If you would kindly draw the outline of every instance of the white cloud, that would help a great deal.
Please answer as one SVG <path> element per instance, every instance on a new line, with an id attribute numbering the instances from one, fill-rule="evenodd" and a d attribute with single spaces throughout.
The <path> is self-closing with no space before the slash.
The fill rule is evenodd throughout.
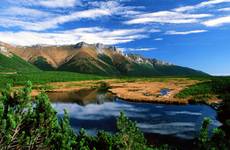
<path id="1" fill-rule="evenodd" d="M 156 48 L 129 48 L 125 49 L 125 51 L 150 51 L 158 49 Z"/>
<path id="2" fill-rule="evenodd" d="M 155 23 L 167 23 L 176 24 L 191 23 L 195 23 L 199 21 L 198 19 L 204 18 L 212 16 L 211 14 L 187 14 L 178 12 L 166 11 L 158 11 L 160 12 L 146 13 L 139 15 L 137 15 L 131 20 L 125 22 L 125 24 L 138 24 Z"/>
<path id="3" fill-rule="evenodd" d="M 207 30 L 193 30 L 191 31 L 184 31 L 180 32 L 176 31 L 168 31 L 164 34 L 171 35 L 185 35 L 199 33 L 207 32 Z"/>
<path id="4" fill-rule="evenodd" d="M 208 27 L 215 27 L 220 26 L 225 24 L 229 24 L 230 22 L 230 16 L 224 16 L 226 17 L 222 17 L 209 20 L 203 22 L 202 24 Z"/>
<path id="5" fill-rule="evenodd" d="M 136 9 L 145 8 L 141 6 L 123 6 L 119 1 L 115 1 L 111 0 L 109 1 L 98 1 L 88 2 L 88 6 L 89 4 L 90 6 L 102 9 L 108 9 L 112 11 L 114 13 L 112 14 L 121 15 L 123 17 L 130 17 L 130 15 L 137 15 L 141 13 L 141 12 L 136 10 Z"/>
<path id="6" fill-rule="evenodd" d="M 224 11 L 225 12 L 230 11 L 230 7 L 226 7 L 228 8 L 223 8 L 217 10 L 219 11 Z"/>
<path id="7" fill-rule="evenodd" d="M 164 39 L 162 38 L 156 38 L 153 40 L 158 41 L 162 41 Z"/>
<path id="8" fill-rule="evenodd" d="M 90 1 L 92 2 L 88 2 L 88 4 L 94 7 L 107 8 L 111 8 L 109 9 L 115 8 L 120 6 L 120 3 L 116 1 L 92 1 L 94 2 Z"/>
<path id="9" fill-rule="evenodd" d="M 52 8 L 62 8 L 60 7 L 64 8 L 69 7 L 74 7 L 76 4 L 81 5 L 81 1 L 71 0 L 43 0 L 37 3 L 39 4 L 39 5 Z"/>
<path id="10" fill-rule="evenodd" d="M 34 9 L 23 7 L 18 7 L 14 6 L 16 7 L 10 7 L 6 9 L 2 9 L 1 12 L 1 16 L 5 15 L 8 16 L 19 16 L 34 17 L 46 17 L 51 15 L 51 13 L 47 12 Z"/>
<path id="11" fill-rule="evenodd" d="M 17 26 L 20 27 L 25 30 L 29 30 L 40 31 L 44 30 L 58 27 L 58 25 L 68 22 L 72 21 L 76 21 L 82 19 L 94 19 L 98 17 L 106 16 L 111 15 L 111 11 L 110 10 L 96 9 L 89 9 L 91 10 L 87 10 L 75 12 L 68 15 L 62 15 L 55 17 L 51 18 L 51 17 L 46 18 L 46 20 L 44 21 L 37 21 L 33 22 L 23 21 L 22 19 L 12 18 L 0 18 L 0 25 L 6 27 L 13 27 Z"/>
<path id="12" fill-rule="evenodd" d="M 82 5 L 82 4 L 81 0 L 16 0 L 18 1 L 12 0 L 7 0 L 10 4 L 14 5 L 25 6 L 39 6 L 51 8 L 64 8 L 73 7 L 77 5 Z"/>
<path id="13" fill-rule="evenodd" d="M 161 30 L 159 29 L 151 29 L 149 30 L 148 31 L 148 32 L 153 33 L 161 32 Z"/>
<path id="14" fill-rule="evenodd" d="M 207 0 L 209 1 L 205 1 L 198 4 L 197 5 L 185 6 L 174 9 L 174 11 L 180 12 L 189 11 L 202 8 L 205 7 L 206 7 L 222 3 L 229 3 L 230 1 L 230 0 Z"/>
<path id="15" fill-rule="evenodd" d="M 43 31 L 49 29 L 53 29 L 58 27 L 62 24 L 73 21 L 78 21 L 82 19 L 95 19 L 99 17 L 118 15 L 123 17 L 131 15 L 136 15 L 140 12 L 133 10 L 137 7 L 123 6 L 118 2 L 114 1 L 107 1 L 105 2 L 89 2 L 90 7 L 94 7 L 89 9 L 80 11 L 75 11 L 65 15 L 57 13 L 55 14 L 47 12 L 29 8 L 23 7 L 25 6 L 20 6 L 9 8 L 5 10 L 5 14 L 1 14 L 2 17 L 0 18 L 1 22 L 0 21 L 0 26 L 7 27 L 19 27 L 24 30 L 41 31 Z M 61 1 L 53 0 L 48 0 L 36 1 L 36 2 L 29 0 L 19 0 L 23 3 L 27 3 L 26 2 L 31 5 L 39 5 L 38 3 L 44 2 L 47 6 L 48 7 L 48 4 L 52 4 L 56 7 L 58 7 L 58 5 L 62 5 L 62 3 L 66 3 L 72 4 L 78 2 L 75 0 L 66 1 L 60 0 Z M 66 4 L 62 7 L 67 6 L 67 4 Z"/>
<path id="16" fill-rule="evenodd" d="M 72 30 L 56 32 L 55 33 L 51 33 L 25 32 L 26 31 L 18 32 L 0 32 L 0 41 L 2 41 L 8 43 L 19 45 L 31 45 L 40 44 L 57 45 L 74 44 L 81 41 L 84 41 L 88 43 L 102 43 L 110 45 L 129 42 L 148 37 L 147 34 L 142 34 L 148 30 L 146 29 L 127 29 L 113 30 L 105 29 L 97 27 L 93 27 L 91 28 L 80 28 Z"/>

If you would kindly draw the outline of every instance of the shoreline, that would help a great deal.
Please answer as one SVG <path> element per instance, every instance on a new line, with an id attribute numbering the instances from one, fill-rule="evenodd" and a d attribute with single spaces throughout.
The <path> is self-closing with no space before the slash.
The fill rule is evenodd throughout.
<path id="1" fill-rule="evenodd" d="M 101 80 L 93 81 L 95 80 L 88 81 L 68 82 L 64 82 L 50 83 L 46 85 L 53 87 L 50 89 L 48 89 L 44 91 L 52 93 L 77 92 L 82 90 L 99 89 L 101 85 L 99 85 L 103 82 L 109 85 L 108 90 L 111 93 L 117 97 L 123 100 L 133 102 L 157 103 L 166 104 L 184 105 L 188 104 L 192 104 L 192 102 L 190 102 L 188 98 L 186 99 L 175 98 L 175 95 L 185 88 L 194 84 L 198 83 L 200 81 L 194 80 L 190 80 L 185 78 L 181 79 L 173 79 L 166 81 L 141 81 L 143 80 L 130 81 L 113 79 L 107 80 Z M 205 104 L 207 104 L 211 106 L 213 104 L 217 104 L 221 102 L 221 100 L 217 99 L 211 99 Z M 169 94 L 163 95 L 160 94 L 160 90 L 166 88 L 170 90 Z M 41 89 L 35 89 L 32 92 L 32 96 L 34 96 L 38 95 L 41 91 Z M 37 87 L 38 88 L 38 85 L 36 85 Z"/>

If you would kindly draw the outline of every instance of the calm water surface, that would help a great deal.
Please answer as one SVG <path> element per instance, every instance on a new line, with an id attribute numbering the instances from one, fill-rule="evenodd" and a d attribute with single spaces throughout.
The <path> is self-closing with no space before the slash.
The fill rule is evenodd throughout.
<path id="1" fill-rule="evenodd" d="M 210 107 L 206 105 L 171 105 L 157 104 L 141 103 L 127 102 L 120 99 L 116 98 L 110 94 L 106 93 L 99 92 L 95 90 L 83 90 L 79 92 L 55 93 L 47 93 L 52 101 L 52 105 L 57 111 L 59 116 L 62 116 L 64 112 L 62 111 L 65 109 L 69 112 L 70 122 L 74 130 L 79 131 L 80 128 L 85 128 L 88 133 L 92 134 L 96 134 L 97 130 L 103 130 L 113 132 L 115 131 L 116 119 L 121 111 L 125 112 L 125 113 L 131 120 L 136 121 L 139 128 L 144 132 L 148 134 L 154 134 L 171 136 L 180 138 L 185 139 L 192 139 L 199 134 L 199 130 L 201 126 L 202 120 L 206 117 L 211 118 L 212 122 L 210 126 L 210 130 L 221 125 L 219 121 L 215 119 L 217 114 L 216 114 L 215 110 Z"/>

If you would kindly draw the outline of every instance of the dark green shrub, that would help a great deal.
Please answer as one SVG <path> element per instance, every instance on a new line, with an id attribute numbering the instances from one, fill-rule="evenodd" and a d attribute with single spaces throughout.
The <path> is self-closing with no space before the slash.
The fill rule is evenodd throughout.
<path id="1" fill-rule="evenodd" d="M 100 86 L 99 84 L 99 90 L 102 91 L 107 91 L 110 87 L 109 83 L 105 82 L 99 82 Z"/>

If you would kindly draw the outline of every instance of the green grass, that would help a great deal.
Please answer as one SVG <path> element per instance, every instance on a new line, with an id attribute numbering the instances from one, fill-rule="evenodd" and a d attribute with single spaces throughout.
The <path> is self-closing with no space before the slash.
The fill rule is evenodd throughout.
<path id="1" fill-rule="evenodd" d="M 185 79 L 189 80 L 191 78 L 187 76 L 160 76 L 144 77 L 145 76 L 141 77 L 125 76 L 121 76 L 116 78 L 119 79 L 123 81 L 130 82 L 140 81 L 151 82 L 167 82 L 173 80 L 187 80 Z"/>
<path id="2" fill-rule="evenodd" d="M 48 63 L 46 59 L 40 56 L 41 57 L 37 57 L 35 61 L 33 63 L 35 66 L 42 70 L 47 71 L 54 71 L 55 69 Z"/>
<path id="3" fill-rule="evenodd" d="M 33 65 L 25 61 L 19 57 L 15 55 L 11 56 L 13 57 L 8 57 L 4 55 L 0 54 L 0 72 L 31 72 L 38 71 L 40 70 Z"/>
<path id="4" fill-rule="evenodd" d="M 2 87 L 7 83 L 12 83 L 15 85 L 23 85 L 27 82 L 25 81 L 30 81 L 34 83 L 35 84 L 45 84 L 51 82 L 61 82 L 74 81 L 93 80 L 108 79 L 108 77 L 99 76 L 95 75 L 84 74 L 76 73 L 65 72 L 51 71 L 42 71 L 38 72 L 25 73 L 9 74 L 0 74 L 0 87 Z"/>
<path id="5" fill-rule="evenodd" d="M 186 98 L 192 96 L 204 95 L 208 93 L 212 94 L 213 93 L 212 89 L 211 82 L 202 82 L 204 83 L 199 83 L 186 88 L 182 91 L 176 95 L 179 98 Z"/>
<path id="6" fill-rule="evenodd" d="M 92 74 L 103 75 L 111 76 L 112 75 L 119 75 L 119 72 L 111 65 L 107 65 L 96 59 L 90 58 L 80 58 L 71 60 L 67 63 L 66 63 L 58 68 L 58 70 L 63 71 L 77 72 L 84 73 Z"/>
<path id="7" fill-rule="evenodd" d="M 178 98 L 183 98 L 181 99 L 187 98 L 191 98 L 189 99 L 193 102 L 205 102 L 210 98 L 214 96 L 218 96 L 220 98 L 224 97 L 230 93 L 230 77 L 211 77 L 207 78 L 200 78 L 200 82 L 201 81 L 203 80 L 204 82 L 199 83 L 195 85 L 189 86 L 191 87 L 186 88 L 180 92 L 175 96 Z"/>

